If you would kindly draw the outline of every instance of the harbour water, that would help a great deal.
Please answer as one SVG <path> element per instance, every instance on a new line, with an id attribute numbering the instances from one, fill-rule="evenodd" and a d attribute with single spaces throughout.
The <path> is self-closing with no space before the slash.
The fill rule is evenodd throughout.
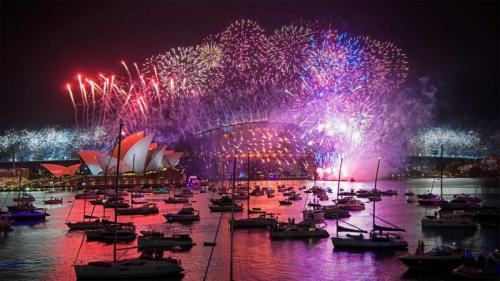
<path id="1" fill-rule="evenodd" d="M 411 275 L 397 258 L 403 252 L 387 253 L 335 251 L 330 239 L 270 241 L 268 230 L 237 230 L 235 234 L 234 267 L 235 280 L 455 280 L 450 276 Z M 13 231 L 0 234 L 0 280 L 41 280 L 66 281 L 75 280 L 73 265 L 82 240 L 83 232 L 69 232 L 65 222 L 72 204 L 67 200 L 73 200 L 75 192 L 63 192 L 44 195 L 64 197 L 63 205 L 44 206 L 50 215 L 43 224 L 15 226 Z M 470 249 L 476 254 L 499 248 L 499 226 L 481 227 L 476 230 L 440 230 L 428 231 L 422 229 L 420 221 L 426 212 L 425 207 L 407 203 L 403 192 L 410 190 L 417 194 L 426 192 L 432 184 L 432 179 L 417 179 L 404 181 L 380 181 L 378 187 L 383 190 L 396 189 L 400 195 L 383 197 L 382 201 L 377 203 L 377 215 L 405 229 L 404 237 L 409 244 L 409 251 L 414 253 L 418 240 L 423 240 L 427 247 L 447 243 Z M 213 195 L 209 192 L 192 197 L 194 208 L 200 210 L 201 220 L 190 225 L 167 224 L 162 214 L 179 210 L 183 204 L 168 205 L 162 202 L 168 195 L 146 195 L 146 199 L 158 203 L 160 214 L 145 216 L 120 216 L 119 221 L 133 221 L 139 230 L 166 231 L 174 227 L 190 232 L 196 244 L 190 251 L 166 253 L 181 259 L 185 274 L 182 280 L 203 280 L 204 274 L 211 248 L 202 246 L 204 241 L 213 241 L 220 213 L 211 213 L 208 209 L 208 201 Z M 475 179 L 445 179 L 444 188 L 445 197 L 460 193 L 475 194 L 483 199 L 483 204 L 489 206 L 500 206 L 500 187 L 498 181 Z M 231 213 L 225 213 L 206 280 L 229 280 L 229 258 L 230 236 L 228 219 Z M 302 200 L 294 202 L 292 206 L 280 206 L 277 202 L 283 198 L 279 192 L 271 200 L 265 196 L 251 197 L 251 206 L 279 214 L 279 220 L 286 220 L 290 217 L 300 222 L 306 201 L 313 198 L 301 192 Z M 112 258 L 112 245 L 84 241 L 77 263 Z M 371 203 L 366 203 L 366 211 L 351 212 L 351 217 L 344 220 L 367 230 L 371 228 Z M 279 183 L 296 187 L 314 185 L 311 181 L 258 181 L 259 186 L 275 186 Z M 132 248 L 118 253 L 120 258 L 137 256 L 136 241 L 128 244 L 120 244 L 118 248 Z M 82 220 L 84 200 L 77 200 L 70 216 L 71 221 Z M 344 190 L 374 187 L 372 182 L 340 182 Z M 332 188 L 334 192 L 329 194 L 329 204 L 335 198 L 336 182 L 316 182 L 319 186 Z M 0 205 L 9 205 L 15 193 L 0 193 Z M 37 199 L 34 205 L 43 206 L 44 192 L 31 192 Z M 327 230 L 335 236 L 335 220 L 327 220 Z M 102 205 L 94 209 L 94 215 L 102 216 Z M 246 216 L 246 212 L 235 214 L 236 218 Z M 106 215 L 112 217 L 112 209 L 106 209 Z M 93 208 L 89 203 L 86 209 L 88 215 Z M 439 193 L 438 182 L 433 193 Z M 429 209 L 428 213 L 438 209 Z M 251 182 L 252 187 L 257 183 Z"/>

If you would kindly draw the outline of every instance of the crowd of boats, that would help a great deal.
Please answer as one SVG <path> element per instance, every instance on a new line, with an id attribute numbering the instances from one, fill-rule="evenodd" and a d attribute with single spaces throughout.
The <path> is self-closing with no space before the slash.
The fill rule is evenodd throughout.
<path id="1" fill-rule="evenodd" d="M 155 189 L 145 189 L 139 186 L 128 190 L 120 190 L 116 193 L 109 191 L 89 190 L 76 194 L 71 203 L 69 218 L 75 202 L 82 201 L 84 206 L 83 215 L 79 220 L 65 221 L 69 231 L 84 231 L 87 242 L 98 241 L 106 243 L 129 243 L 137 239 L 137 247 L 142 256 L 134 262 L 145 261 L 148 266 L 155 267 L 162 258 L 163 251 L 187 250 L 196 245 L 188 232 L 176 231 L 167 232 L 145 231 L 138 232 L 133 222 L 116 222 L 106 219 L 106 209 L 116 208 L 116 215 L 155 215 L 160 213 L 157 203 L 152 203 L 145 199 L 145 194 L 165 194 L 163 203 L 181 205 L 177 212 L 167 212 L 162 215 L 167 223 L 190 223 L 200 220 L 200 211 L 195 209 L 190 203 L 196 194 L 208 193 L 209 199 L 208 212 L 241 212 L 245 209 L 242 201 L 247 200 L 246 217 L 228 220 L 235 232 L 241 228 L 260 228 L 267 229 L 271 239 L 318 239 L 331 237 L 326 228 L 325 220 L 335 220 L 337 224 L 336 234 L 331 239 L 335 249 L 353 249 L 370 251 L 380 249 L 404 250 L 409 246 L 400 233 L 405 231 L 375 214 L 375 208 L 372 213 L 373 221 L 372 229 L 367 231 L 343 220 L 357 212 L 365 210 L 369 203 L 374 205 L 385 196 L 398 196 L 397 192 L 392 190 L 366 189 L 345 191 L 339 186 L 336 198 L 331 200 L 327 194 L 333 193 L 332 189 L 318 186 L 296 188 L 279 184 L 277 188 L 256 186 L 250 189 L 247 185 L 235 185 L 234 196 L 231 188 L 209 186 L 190 188 L 159 187 Z M 453 270 L 455 274 L 471 278 L 492 276 L 498 263 L 499 252 L 486 253 L 475 261 L 466 250 L 443 245 L 424 251 L 423 242 L 419 242 L 417 250 L 414 254 L 403 255 L 398 258 L 412 270 Z M 421 221 L 423 228 L 456 228 L 473 227 L 500 219 L 498 209 L 481 207 L 479 198 L 473 195 L 457 194 L 448 202 L 431 206 L 435 207 L 432 214 L 425 215 Z M 288 198 L 297 196 L 306 198 L 303 208 L 301 221 L 297 223 L 293 217 L 283 221 L 279 221 L 279 214 L 269 213 L 257 207 L 252 208 L 250 198 L 262 196 L 272 194 L 284 200 L 275 200 L 283 209 L 288 207 L 280 202 L 285 201 L 294 202 Z M 40 212 L 39 208 L 33 207 L 35 197 L 25 192 L 12 200 L 15 204 L 7 206 L 8 211 L 0 214 L 0 229 L 5 230 L 9 229 L 17 218 L 11 215 L 23 213 L 22 221 L 28 220 L 29 213 Z M 100 268 L 113 265 L 124 269 L 124 263 L 89 263 L 98 273 Z M 41 200 L 46 204 L 62 204 L 62 199 L 52 197 L 47 200 Z M 169 262 L 177 265 L 172 267 L 172 271 L 180 272 L 180 261 L 169 258 Z M 407 192 L 406 197 L 431 198 L 429 194 L 413 195 Z M 88 268 L 74 267 L 78 274 L 88 274 Z M 96 207 L 101 207 L 102 215 L 97 216 Z M 376 220 L 383 222 L 385 226 L 380 225 Z M 338 233 L 346 233 L 343 237 Z M 131 266 L 135 263 L 125 263 Z"/>
<path id="2" fill-rule="evenodd" d="M 200 211 L 194 209 L 191 198 L 198 194 L 206 193 L 210 195 L 208 208 L 209 212 L 220 212 L 220 222 L 224 212 L 230 212 L 231 254 L 234 232 L 242 228 L 266 228 L 271 239 L 321 239 L 330 237 L 325 220 L 336 220 L 336 233 L 331 238 L 335 250 L 375 251 L 380 250 L 404 250 L 409 247 L 402 234 L 404 230 L 376 214 L 376 204 L 386 196 L 398 196 L 397 191 L 377 188 L 378 171 L 380 163 L 380 158 L 377 167 L 374 188 L 345 191 L 340 186 L 340 177 L 337 182 L 336 198 L 331 200 L 328 194 L 333 193 L 333 189 L 320 187 L 315 184 L 310 188 L 279 185 L 276 190 L 272 187 L 265 187 L 236 184 L 234 180 L 231 188 L 214 185 L 187 187 L 162 186 L 155 189 L 138 186 L 125 190 L 119 189 L 116 183 L 114 190 L 86 190 L 74 196 L 66 222 L 69 231 L 84 231 L 78 255 L 85 239 L 89 242 L 96 241 L 113 244 L 113 261 L 93 261 L 83 264 L 75 263 L 74 269 L 78 279 L 109 278 L 141 278 L 174 275 L 184 272 L 180 260 L 164 256 L 165 251 L 189 251 L 195 244 L 189 233 L 176 230 L 170 226 L 170 232 L 140 231 L 139 236 L 134 222 L 118 222 L 117 217 L 124 215 L 159 215 L 158 204 L 144 199 L 147 193 L 168 195 L 163 204 L 183 204 L 177 212 L 162 214 L 169 225 L 192 223 L 200 220 Z M 499 258 L 498 251 L 484 254 L 475 259 L 470 252 L 443 245 L 425 251 L 423 242 L 419 241 L 416 253 L 399 256 L 399 260 L 413 270 L 451 271 L 455 274 L 470 279 L 498 278 Z M 417 195 L 406 192 L 408 204 L 412 204 L 414 196 L 421 205 L 442 208 L 426 215 L 420 220 L 423 228 L 460 228 L 476 227 L 481 223 L 499 222 L 499 209 L 482 207 L 480 198 L 471 195 L 459 194 L 448 202 L 443 199 L 441 178 L 441 195 L 427 194 Z M 7 230 L 17 221 L 45 220 L 48 212 L 33 206 L 34 196 L 26 193 L 20 194 L 12 201 L 16 204 L 7 206 L 8 210 L 0 215 L 0 229 Z M 305 198 L 301 222 L 296 222 L 294 217 L 281 222 L 278 214 L 270 213 L 257 207 L 252 207 L 250 197 L 265 196 L 269 199 L 279 196 L 283 200 L 275 200 L 283 209 Z M 371 205 L 372 229 L 367 231 L 343 219 L 351 217 L 351 212 L 358 212 L 366 209 L 366 203 Z M 123 260 L 117 260 L 117 244 L 136 241 L 140 257 Z M 83 200 L 83 216 L 75 221 L 68 220 L 77 200 Z M 246 217 L 236 219 L 233 213 L 245 211 L 242 200 L 246 200 Z M 43 204 L 62 204 L 62 198 L 52 197 Z M 202 242 L 204 246 L 216 247 L 217 229 L 215 240 Z M 105 211 L 113 207 L 113 220 L 107 219 Z M 102 216 L 96 216 L 97 206 L 102 206 Z M 93 207 L 87 212 L 87 202 Z M 341 160 L 339 172 L 343 168 Z"/>

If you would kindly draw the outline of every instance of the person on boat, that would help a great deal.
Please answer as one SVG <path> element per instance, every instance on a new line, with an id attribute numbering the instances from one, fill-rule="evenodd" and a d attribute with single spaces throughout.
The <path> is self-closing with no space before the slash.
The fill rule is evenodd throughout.
<path id="1" fill-rule="evenodd" d="M 141 255 L 140 256 L 141 259 L 147 259 L 152 260 L 153 258 L 153 251 L 142 251 Z"/>
<path id="2" fill-rule="evenodd" d="M 478 269 L 483 269 L 484 267 L 485 262 L 485 258 L 483 254 L 480 254 L 478 257 L 477 261 L 477 265 L 476 263 Z"/>
<path id="3" fill-rule="evenodd" d="M 424 245 L 423 241 L 419 240 L 418 243 L 418 245 L 416 253 L 418 255 L 420 255 L 424 253 Z"/>
<path id="4" fill-rule="evenodd" d="M 475 262 L 475 260 L 473 256 L 471 251 L 467 249 L 464 255 L 464 264 L 467 266 L 472 266 Z"/>

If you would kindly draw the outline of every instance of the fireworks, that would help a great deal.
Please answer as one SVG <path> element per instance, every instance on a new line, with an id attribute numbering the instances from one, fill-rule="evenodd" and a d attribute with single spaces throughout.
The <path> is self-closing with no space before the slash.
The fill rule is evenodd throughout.
<path id="1" fill-rule="evenodd" d="M 400 109 L 390 98 L 406 80 L 408 66 L 404 52 L 392 43 L 380 41 L 366 37 L 351 36 L 345 31 L 337 29 L 330 24 L 291 24 L 275 29 L 270 35 L 254 20 L 238 20 L 219 33 L 207 36 L 199 45 L 173 48 L 164 53 L 148 57 L 139 67 L 136 63 L 132 69 L 123 61 L 123 76 L 106 75 L 102 74 L 93 79 L 78 77 L 78 87 L 68 85 L 68 90 L 78 124 L 85 127 L 103 126 L 107 128 L 115 128 L 117 119 L 122 119 L 128 132 L 146 130 L 159 136 L 159 141 L 172 143 L 182 139 L 189 139 L 218 128 L 233 128 L 242 124 L 260 123 L 262 128 L 287 130 L 298 140 L 293 143 L 301 144 L 300 154 L 315 153 L 318 165 L 336 161 L 341 155 L 360 159 L 365 146 L 376 138 L 378 129 L 386 134 L 388 126 L 377 123 L 376 116 L 394 116 L 391 112 Z M 252 145 L 231 141 L 219 146 L 214 146 L 213 153 L 218 154 L 239 147 L 244 147 L 256 152 Z M 245 137 L 235 137 L 243 142 L 251 141 Z M 278 139 L 279 133 L 271 135 Z M 253 135 L 252 130 L 244 134 Z M 281 151 L 272 145 L 273 150 Z"/>
<path id="2" fill-rule="evenodd" d="M 461 130 L 444 127 L 433 127 L 421 130 L 409 140 L 409 154 L 417 156 L 440 156 L 440 148 L 443 144 L 443 155 L 446 157 L 453 157 L 476 158 L 482 155 L 483 151 L 482 150 L 481 139 L 478 133 L 474 131 Z"/>
<path id="3" fill-rule="evenodd" d="M 101 128 L 97 128 L 89 130 L 80 130 L 49 128 L 31 131 L 27 130 L 12 130 L 8 131 L 2 136 L 0 136 L 0 151 L 5 152 L 3 156 L 5 161 L 11 161 L 13 152 L 17 161 L 34 160 L 49 160 L 72 159 L 76 158 L 75 153 L 80 150 L 91 149 L 104 149 L 110 143 L 107 141 L 106 132 Z"/>

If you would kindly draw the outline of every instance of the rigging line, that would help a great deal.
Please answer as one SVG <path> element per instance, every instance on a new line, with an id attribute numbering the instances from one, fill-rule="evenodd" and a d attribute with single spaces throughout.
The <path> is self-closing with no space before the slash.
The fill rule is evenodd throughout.
<path id="1" fill-rule="evenodd" d="M 67 223 L 70 216 L 72 210 L 75 204 L 76 200 L 76 195 L 78 195 L 79 190 L 78 189 L 76 194 L 75 193 L 75 198 L 72 203 L 71 207 L 66 218 L 66 221 Z"/>
<path id="2" fill-rule="evenodd" d="M 364 232 L 364 230 L 355 225 L 349 223 L 341 219 L 338 220 L 346 224 L 359 230 L 363 230 Z"/>
<path id="3" fill-rule="evenodd" d="M 204 275 L 203 281 L 205 281 L 207 276 L 213 254 L 215 246 L 210 246 L 212 247 L 207 265 Z M 220 227 L 222 219 L 224 213 L 222 210 L 220 215 L 218 224 L 213 242 L 214 244 L 215 245 Z M 222 206 L 224 209 L 225 204 L 223 202 Z M 234 204 L 234 202 L 231 203 Z M 215 194 L 215 191 L 214 192 Z"/>
<path id="4" fill-rule="evenodd" d="M 384 222 L 394 227 L 399 228 L 401 228 L 397 226 L 382 218 L 376 215 L 375 216 L 375 217 Z M 370 213 L 370 215 L 374 215 L 372 214 Z"/>
<path id="5" fill-rule="evenodd" d="M 212 247 L 209 258 L 207 266 L 205 271 L 203 280 L 205 281 L 207 276 L 211 261 L 212 256 L 214 251 L 215 246 L 210 246 Z M 214 237 L 213 243 L 216 243 L 217 238 L 220 226 L 224 212 L 222 211 L 220 216 L 216 232 L 215 235 L 215 239 Z M 224 203 L 222 206 L 224 207 Z"/>
<path id="6" fill-rule="evenodd" d="M 78 260 L 79 254 L 83 245 L 86 235 L 86 233 L 84 230 L 84 236 L 83 234 L 82 239 L 79 247 L 77 253 L 76 257 L 73 264 L 76 264 L 77 260 Z"/>

